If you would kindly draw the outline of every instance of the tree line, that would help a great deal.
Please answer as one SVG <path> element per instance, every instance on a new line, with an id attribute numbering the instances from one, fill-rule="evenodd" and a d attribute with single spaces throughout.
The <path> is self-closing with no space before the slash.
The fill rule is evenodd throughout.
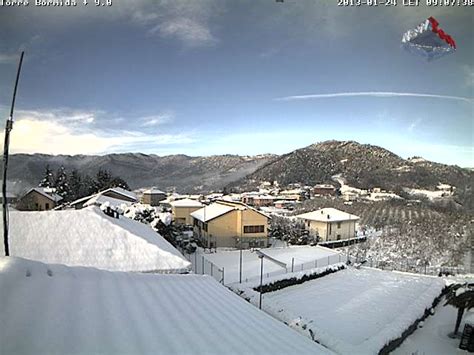
<path id="1" fill-rule="evenodd" d="M 68 173 L 64 166 L 60 166 L 54 173 L 48 164 L 46 165 L 43 176 L 38 186 L 45 188 L 54 188 L 56 193 L 64 199 L 64 202 L 70 202 L 83 197 L 88 196 L 109 188 L 120 187 L 130 191 L 129 186 L 125 180 L 117 176 L 113 176 L 107 169 L 100 169 L 93 178 L 86 174 L 82 174 L 76 169 L 74 169 Z"/>

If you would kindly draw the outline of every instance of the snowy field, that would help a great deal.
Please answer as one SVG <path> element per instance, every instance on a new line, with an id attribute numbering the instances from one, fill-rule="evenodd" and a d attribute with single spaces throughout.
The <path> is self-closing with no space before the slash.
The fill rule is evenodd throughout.
<path id="1" fill-rule="evenodd" d="M 293 257 L 294 259 L 294 271 L 323 266 L 341 261 L 345 261 L 345 255 L 341 255 L 335 251 L 327 248 L 316 246 L 294 246 L 283 248 L 269 248 L 261 249 L 265 254 L 285 264 L 287 269 L 265 258 L 264 259 L 264 277 L 267 278 L 273 275 L 283 274 L 287 272 L 291 272 Z M 220 269 L 224 268 L 224 274 L 225 284 L 231 284 L 239 281 L 240 251 L 219 251 L 216 253 L 198 255 L 196 269 L 196 273 L 202 273 L 202 267 L 199 259 L 203 256 L 207 260 L 213 263 Z M 249 250 L 242 250 L 242 281 L 244 282 L 258 278 L 260 274 L 260 260 L 256 252 Z M 192 255 L 189 260 L 194 263 L 194 258 Z M 207 266 L 206 273 L 209 271 Z"/>
<path id="2" fill-rule="evenodd" d="M 359 269 L 349 268 L 321 278 L 272 292 L 263 294 L 263 309 L 270 314 L 338 353 L 345 354 L 377 354 L 380 349 L 390 341 L 399 337 L 413 322 L 424 314 L 425 309 L 430 308 L 435 297 L 439 295 L 445 284 L 443 280 L 431 277 L 425 277 L 366 268 Z"/>

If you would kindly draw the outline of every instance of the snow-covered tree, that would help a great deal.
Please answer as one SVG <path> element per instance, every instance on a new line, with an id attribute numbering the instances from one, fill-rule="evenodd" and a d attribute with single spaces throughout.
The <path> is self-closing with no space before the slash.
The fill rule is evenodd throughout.
<path id="1" fill-rule="evenodd" d="M 54 178 L 52 170 L 50 168 L 49 163 L 45 168 L 45 173 L 44 171 L 43 177 L 38 186 L 41 187 L 47 188 L 51 188 L 54 187 Z"/>
<path id="2" fill-rule="evenodd" d="M 70 193 L 69 180 L 65 170 L 64 166 L 61 166 L 57 171 L 56 175 L 55 182 L 56 193 L 67 200 L 68 200 L 68 196 Z"/>

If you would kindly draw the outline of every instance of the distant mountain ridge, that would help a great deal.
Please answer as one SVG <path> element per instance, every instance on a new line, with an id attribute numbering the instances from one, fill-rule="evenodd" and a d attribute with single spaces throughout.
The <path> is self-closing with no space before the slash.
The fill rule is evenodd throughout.
<path id="1" fill-rule="evenodd" d="M 326 141 L 308 146 L 280 156 L 268 162 L 244 178 L 232 184 L 232 187 L 239 189 L 249 189 L 255 187 L 260 181 L 277 181 L 282 185 L 297 182 L 310 185 L 321 183 L 334 183 L 333 175 L 341 175 L 349 186 L 365 189 L 380 187 L 387 190 L 401 191 L 404 187 L 435 190 L 440 183 L 447 184 L 455 187 L 462 203 L 474 207 L 474 202 L 471 189 L 474 184 L 474 172 L 468 169 L 433 162 L 417 157 L 409 159 L 404 159 L 386 149 L 374 145 L 362 144 L 352 141 Z"/>
<path id="2" fill-rule="evenodd" d="M 297 182 L 310 185 L 321 183 L 335 183 L 332 176 L 339 175 L 345 179 L 348 185 L 364 189 L 378 187 L 388 190 L 399 191 L 404 187 L 434 190 L 441 183 L 454 186 L 463 203 L 474 207 L 474 200 L 471 188 L 474 184 L 474 171 L 460 167 L 436 163 L 418 157 L 404 159 L 386 149 L 377 146 L 349 141 L 325 141 L 302 148 L 283 155 L 266 155 L 250 156 L 224 155 L 204 157 L 192 157 L 185 155 L 158 156 L 138 153 L 110 154 L 102 156 L 86 156 L 82 155 L 70 156 L 61 155 L 55 156 L 40 154 L 13 154 L 10 159 L 9 179 L 23 185 L 32 186 L 37 185 L 47 163 L 54 170 L 62 165 L 69 171 L 77 169 L 84 174 L 94 175 L 100 168 L 109 170 L 113 175 L 119 176 L 126 180 L 133 189 L 143 187 L 155 186 L 165 190 L 175 189 L 180 192 L 203 192 L 220 190 L 225 187 L 238 190 L 254 188 L 262 181 L 277 181 L 281 185 Z"/>
<path id="3" fill-rule="evenodd" d="M 125 153 L 123 154 L 109 154 L 102 156 L 91 156 L 81 155 L 69 156 L 65 155 L 25 154 L 15 154 L 10 157 L 8 180 L 14 181 L 16 186 L 29 187 L 38 185 L 44 173 L 45 166 L 49 165 L 53 172 L 62 165 L 69 172 L 75 168 L 82 174 L 95 175 L 99 169 L 106 169 L 114 175 L 125 179 L 132 189 L 155 186 L 165 190 L 175 189 L 181 192 L 194 192 L 216 190 L 222 189 L 225 185 L 249 174 L 274 157 L 273 155 L 246 156 L 228 155 L 201 157 L 192 157 L 184 155 L 156 156 L 137 153 Z"/>

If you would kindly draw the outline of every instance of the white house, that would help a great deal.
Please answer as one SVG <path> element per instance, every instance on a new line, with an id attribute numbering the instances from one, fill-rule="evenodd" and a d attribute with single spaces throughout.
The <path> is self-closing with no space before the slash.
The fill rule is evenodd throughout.
<path id="1" fill-rule="evenodd" d="M 322 241 L 329 241 L 349 239 L 355 237 L 355 230 L 359 217 L 333 208 L 325 208 L 298 215 L 296 217 L 304 222 L 306 228 L 311 232 L 319 236 Z"/>

